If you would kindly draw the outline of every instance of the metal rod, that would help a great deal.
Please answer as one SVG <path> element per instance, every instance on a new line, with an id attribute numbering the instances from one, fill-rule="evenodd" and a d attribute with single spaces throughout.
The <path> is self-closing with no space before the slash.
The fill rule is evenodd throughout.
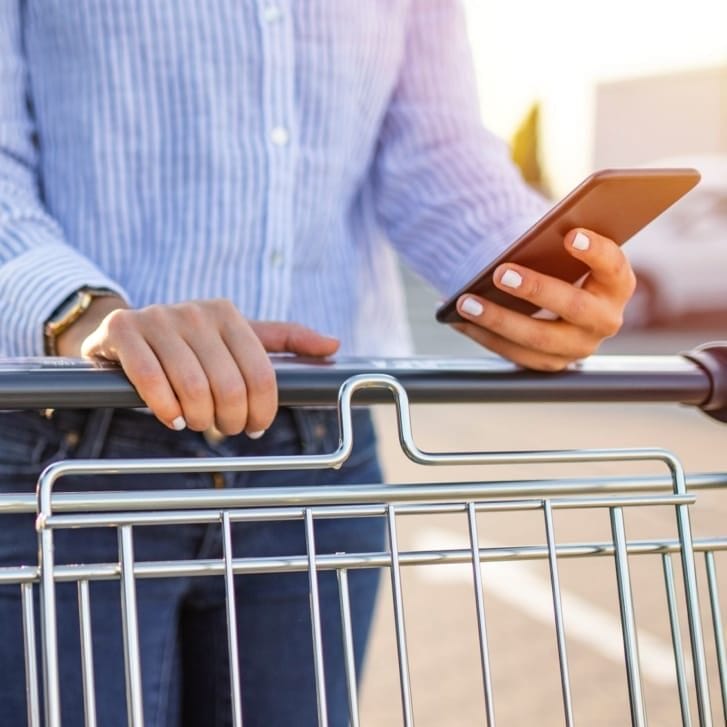
<path id="1" fill-rule="evenodd" d="M 237 626 L 236 601 L 232 563 L 233 556 L 230 517 L 228 512 L 222 512 L 222 519 L 224 572 L 226 599 L 226 608 L 229 666 L 230 670 L 230 684 L 232 704 L 232 715 L 234 727 L 242 727 L 242 708 Z"/>
<path id="2" fill-rule="evenodd" d="M 372 501 L 370 505 L 347 504 L 343 501 L 337 505 L 319 505 L 311 507 L 314 517 L 335 519 L 342 516 L 375 517 L 385 514 L 386 504 L 379 504 L 385 492 L 387 501 L 403 503 L 397 511 L 402 515 L 440 514 L 466 512 L 467 506 L 463 503 L 435 502 L 447 496 L 446 487 L 434 484 L 412 487 L 408 492 L 405 486 L 389 485 L 370 485 L 355 492 L 343 492 L 336 487 L 315 489 L 315 499 L 321 502 L 340 500 L 355 502 L 357 493 L 360 499 Z M 223 506 L 212 496 L 217 490 L 206 491 L 210 496 L 207 509 L 174 511 L 101 513 L 83 513 L 72 515 L 53 515 L 45 520 L 45 528 L 84 528 L 159 525 L 205 524 L 217 522 Z M 553 510 L 589 509 L 613 507 L 654 507 L 672 505 L 693 505 L 696 501 L 696 495 L 664 495 L 625 496 L 624 497 L 556 498 L 550 501 Z M 262 507 L 254 504 L 263 502 L 268 491 L 249 491 L 237 505 L 243 509 L 229 510 L 231 522 L 254 522 L 304 519 L 306 507 L 276 507 L 274 501 L 296 499 L 294 494 L 274 493 L 271 507 Z M 540 510 L 543 500 L 527 499 L 476 503 L 477 512 Z M 493 495 L 485 482 L 459 489 L 455 484 L 451 486 L 450 498 L 471 497 Z M 196 496 L 189 505 L 204 506 L 204 499 Z M 305 495 L 297 494 L 298 500 Z"/>
<path id="3" fill-rule="evenodd" d="M 78 598 L 82 672 L 84 707 L 85 723 L 86 727 L 96 727 L 95 679 L 94 674 L 93 642 L 90 603 L 89 580 L 83 579 L 78 581 Z"/>
<path id="4" fill-rule="evenodd" d="M 573 712 L 566 643 L 558 565 L 555 545 L 554 526 L 550 502 L 546 500 L 542 503 L 544 516 L 552 594 L 555 622 L 563 702 L 566 725 L 572 727 L 573 723 Z"/>
<path id="5" fill-rule="evenodd" d="M 711 727 L 712 723 L 708 677 L 702 629 L 700 604 L 688 505 L 676 505 L 676 514 L 678 535 L 682 546 L 680 550 L 690 638 L 699 720 L 700 727 Z M 672 455 L 665 459 L 674 479 L 674 494 L 686 494 L 686 481 L 683 468 L 678 458 Z"/>
<path id="6" fill-rule="evenodd" d="M 727 725 L 727 663 L 725 651 L 725 641 L 721 615 L 721 610 L 714 554 L 712 551 L 706 551 L 705 556 L 709 595 L 717 656 L 722 704 L 723 716 Z"/>
<path id="7" fill-rule="evenodd" d="M 70 475 L 137 473 L 204 472 L 226 469 L 232 471 L 308 469 L 339 468 L 346 462 L 353 448 L 352 399 L 357 392 L 375 389 L 387 390 L 394 398 L 397 408 L 400 443 L 406 455 L 414 462 L 425 465 L 529 464 L 606 461 L 610 462 L 661 461 L 671 468 L 675 457 L 665 450 L 653 448 L 610 450 L 597 449 L 550 451 L 441 453 L 431 453 L 420 450 L 413 439 L 408 394 L 399 381 L 387 375 L 372 374 L 367 376 L 354 376 L 345 381 L 339 392 L 338 411 L 341 427 L 340 445 L 335 452 L 317 455 L 256 457 L 240 458 L 230 457 L 111 460 L 100 463 L 94 460 L 67 460 L 49 465 L 41 474 L 38 485 L 38 512 L 46 519 L 52 515 L 52 492 L 54 484 L 58 479 Z M 684 490 L 675 494 L 687 494 Z"/>
<path id="8" fill-rule="evenodd" d="M 148 561 L 134 564 L 134 577 L 139 579 L 148 578 L 216 576 L 224 575 L 224 561 L 220 559 L 196 559 L 173 561 Z M 308 556 L 286 556 L 282 557 L 242 558 L 233 559 L 233 573 L 244 574 L 308 571 Z M 376 553 L 333 555 L 319 555 L 316 562 L 319 571 L 340 569 L 385 568 L 391 567 L 391 555 L 386 552 Z M 472 553 L 470 549 L 447 549 L 400 552 L 398 558 L 400 567 L 445 564 L 472 564 Z M 55 576 L 56 582 L 76 582 L 80 579 L 97 580 L 118 580 L 118 564 L 112 563 L 56 566 Z M 544 560 L 548 558 L 547 546 L 511 546 L 479 549 L 480 562 L 503 562 Z M 557 558 L 613 557 L 616 552 L 612 543 L 594 542 L 556 545 Z M 653 555 L 682 552 L 679 541 L 630 541 L 626 547 L 628 555 Z M 22 568 L 1 568 L 0 573 L 0 585 L 37 582 L 39 572 Z M 697 540 L 694 547 L 695 553 L 708 550 L 727 551 L 727 538 Z"/>
<path id="9" fill-rule="evenodd" d="M 21 595 L 23 619 L 24 650 L 25 658 L 26 694 L 28 727 L 40 727 L 40 703 L 38 682 L 34 606 L 32 583 L 22 583 L 21 588 Z"/>
<path id="10" fill-rule="evenodd" d="M 402 589 L 396 522 L 396 513 L 394 505 L 389 505 L 387 509 L 387 517 L 389 541 L 391 558 L 391 576 L 397 646 L 402 704 L 402 709 L 405 727 L 413 727 L 413 711 L 409 668 L 409 664 Z"/>
<path id="11" fill-rule="evenodd" d="M 54 529 L 109 527 L 193 524 L 213 523 L 219 520 L 219 510 L 214 509 L 181 512 L 167 511 L 134 513 L 54 515 L 46 520 L 46 527 Z M 595 497 L 588 499 L 555 499 L 551 501 L 551 509 L 594 509 L 610 507 L 663 506 L 695 503 L 696 495 L 649 495 L 642 497 Z M 252 522 L 303 519 L 307 508 L 281 508 L 271 507 L 228 511 L 232 522 Z M 310 508 L 316 518 L 339 518 L 343 515 L 371 517 L 385 515 L 386 504 L 368 505 L 326 505 Z M 517 500 L 476 503 L 477 512 L 539 510 L 542 506 L 542 500 Z M 424 504 L 403 504 L 400 509 L 404 515 L 421 514 L 437 514 L 466 512 L 467 506 L 463 503 Z M 396 502 L 399 497 L 407 494 L 394 492 L 392 498 L 387 491 L 387 499 Z M 382 490 L 390 487 L 380 485 L 376 487 L 379 499 L 383 496 Z M 451 497 L 457 497 L 458 491 L 454 487 Z M 418 492 L 414 490 L 411 498 L 416 499 Z M 439 496 L 439 487 L 433 491 Z M 484 490 L 488 489 L 486 485 L 479 485 Z"/>
<path id="12" fill-rule="evenodd" d="M 305 526 L 307 553 L 307 562 L 309 577 L 311 624 L 312 628 L 313 651 L 316 687 L 318 718 L 319 727 L 327 727 L 328 723 L 326 687 L 322 637 L 322 624 L 321 620 L 316 555 L 315 536 L 313 516 L 310 510 L 306 510 L 305 517 Z"/>
<path id="13" fill-rule="evenodd" d="M 480 653 L 487 727 L 495 727 L 494 703 L 489 653 L 489 649 L 484 602 L 484 593 L 481 568 L 481 563 L 479 557 L 479 539 L 476 515 L 476 504 L 471 502 L 468 506 L 467 513 L 473 573 Z"/>
<path id="14" fill-rule="evenodd" d="M 502 359 L 480 357 L 456 360 L 428 359 L 344 359 L 334 362 L 273 357 L 279 389 L 280 404 L 285 406 L 334 404 L 338 390 L 347 378 L 373 372 L 397 377 L 409 390 L 413 401 L 430 403 L 588 401 L 613 402 L 617 401 L 670 402 L 698 405 L 706 401 L 712 392 L 711 376 L 701 366 L 680 356 L 609 356 L 591 356 L 577 368 L 557 374 L 547 374 L 521 369 Z M 144 405 L 120 369 L 114 366 L 98 367 L 87 362 L 52 359 L 5 361 L 0 368 L 0 409 L 135 407 Z M 386 401 L 381 392 L 369 391 L 361 398 L 368 403 Z"/>
<path id="15" fill-rule="evenodd" d="M 615 507 L 610 510 L 612 532 L 615 549 L 615 559 L 617 582 L 621 619 L 632 725 L 636 727 L 646 727 L 646 715 L 642 689 L 635 617 L 628 562 L 623 514 L 620 508 Z"/>
<path id="16" fill-rule="evenodd" d="M 350 727 L 359 727 L 360 723 L 358 700 L 356 667 L 352 626 L 350 597 L 347 568 L 336 569 L 338 585 L 344 661 L 350 721 Z"/>
<path id="17" fill-rule="evenodd" d="M 134 559 L 132 527 L 127 525 L 119 529 L 119 546 L 122 618 L 126 683 L 127 710 L 129 727 L 143 727 L 143 710 L 141 668 L 139 642 L 136 593 L 135 582 L 133 570 Z"/>
<path id="18" fill-rule="evenodd" d="M 484 500 L 528 497 L 535 498 L 538 504 L 544 497 L 575 496 L 616 493 L 638 492 L 642 495 L 648 492 L 673 491 L 674 484 L 672 476 L 645 476 L 639 477 L 558 478 L 552 479 L 450 483 L 446 485 L 455 491 L 480 484 L 488 488 L 479 497 Z M 57 493 L 52 496 L 53 510 L 58 513 L 68 512 L 79 513 L 102 510 L 106 512 L 174 509 L 179 510 L 199 509 L 206 500 L 206 493 L 186 490 L 136 490 L 132 492 L 99 492 Z M 37 496 L 27 493 L 2 493 L 0 497 L 0 514 L 36 513 Z M 723 473 L 691 475 L 687 481 L 687 491 L 720 490 L 727 488 L 727 475 Z M 213 505 L 220 509 L 232 508 L 240 505 L 241 490 L 227 489 L 209 493 Z M 257 496 L 272 491 L 268 488 L 251 488 Z M 415 488 L 422 483 L 401 483 L 398 487 Z M 449 505 L 454 513 L 456 508 L 465 509 L 462 504 Z M 293 487 L 290 497 L 303 489 Z M 405 507 L 397 512 L 402 515 L 408 514 Z M 246 500 L 245 507 L 253 504 Z"/>
<path id="19" fill-rule="evenodd" d="M 41 587 L 40 593 L 41 607 L 41 629 L 45 715 L 49 727 L 61 727 L 59 674 L 54 567 L 53 530 L 43 527 L 43 518 L 39 515 L 36 526 L 39 534 L 39 567 Z"/>
<path id="20" fill-rule="evenodd" d="M 662 557 L 663 568 L 672 642 L 674 652 L 677 683 L 683 727 L 689 727 L 692 725 L 689 704 L 689 695 L 687 677 L 676 598 L 676 593 L 671 555 L 664 553 Z"/>

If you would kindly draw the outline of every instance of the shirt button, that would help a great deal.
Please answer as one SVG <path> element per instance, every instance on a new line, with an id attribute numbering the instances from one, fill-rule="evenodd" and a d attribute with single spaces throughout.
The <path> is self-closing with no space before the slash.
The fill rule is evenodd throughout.
<path id="1" fill-rule="evenodd" d="M 263 16 L 266 22 L 273 24 L 282 18 L 282 12 L 278 6 L 271 3 L 266 5 L 263 12 Z"/>
<path id="2" fill-rule="evenodd" d="M 284 262 L 285 258 L 281 251 L 273 251 L 270 256 L 270 260 L 271 264 L 277 267 L 281 266 Z"/>
<path id="3" fill-rule="evenodd" d="M 277 126 L 272 129 L 270 133 L 270 138 L 273 144 L 277 146 L 284 146 L 288 144 L 290 136 L 288 131 L 285 127 L 281 126 Z"/>

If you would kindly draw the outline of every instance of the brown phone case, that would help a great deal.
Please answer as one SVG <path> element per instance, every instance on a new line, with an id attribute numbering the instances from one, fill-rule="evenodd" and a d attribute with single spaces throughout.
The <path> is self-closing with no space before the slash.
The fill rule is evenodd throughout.
<path id="1" fill-rule="evenodd" d="M 515 311 L 530 314 L 537 312 L 538 308 L 495 287 L 492 276 L 495 269 L 504 262 L 512 262 L 570 282 L 575 282 L 589 271 L 587 266 L 569 255 L 563 246 L 563 238 L 567 232 L 576 227 L 590 229 L 621 244 L 625 242 L 699 183 L 700 175 L 696 169 L 665 169 L 614 169 L 595 172 L 558 203 L 505 251 L 437 310 L 435 319 L 444 323 L 462 322 L 455 305 L 461 294 L 469 292 Z"/>

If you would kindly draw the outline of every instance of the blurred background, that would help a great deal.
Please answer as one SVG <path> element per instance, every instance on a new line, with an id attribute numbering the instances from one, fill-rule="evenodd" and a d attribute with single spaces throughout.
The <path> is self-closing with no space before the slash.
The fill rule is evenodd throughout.
<path id="1" fill-rule="evenodd" d="M 643 164 L 659 158 L 696 154 L 727 154 L 727 43 L 724 32 L 727 22 L 727 4 L 719 0 L 692 0 L 688 6 L 677 0 L 613 0 L 608 3 L 585 3 L 574 0 L 552 0 L 544 4 L 525 0 L 467 0 L 470 36 L 478 76 L 483 119 L 490 129 L 510 140 L 536 105 L 541 110 L 537 133 L 538 157 L 548 189 L 559 198 L 596 167 Z"/>
<path id="2" fill-rule="evenodd" d="M 626 246 L 641 281 L 623 331 L 602 347 L 602 354 L 678 353 L 706 341 L 727 338 L 727 3 L 722 0 L 612 0 L 606 4 L 572 0 L 467 0 L 469 32 L 478 75 L 483 120 L 509 143 L 525 176 L 555 201 L 595 169 L 614 166 L 685 165 L 700 168 L 704 182 Z M 509 405 L 416 406 L 413 410 L 414 435 L 421 447 L 432 451 L 489 451 L 605 447 L 664 447 L 676 453 L 688 472 L 727 470 L 725 427 L 695 410 L 669 405 L 541 404 Z M 405 568 L 404 587 L 416 723 L 419 727 L 483 725 L 484 718 L 471 573 L 455 565 Z M 498 725 L 554 727 L 564 724 L 558 676 L 551 597 L 543 564 L 521 563 L 483 566 Z M 560 563 L 576 724 L 607 727 L 630 724 L 615 578 L 610 558 Z M 648 724 L 681 725 L 661 567 L 658 557 L 631 558 Z M 389 482 L 489 480 L 573 476 L 656 474 L 660 468 L 610 465 L 484 468 L 421 468 L 404 458 L 398 447 L 393 408 L 381 406 L 375 412 L 386 475 Z M 384 581 L 364 683 L 362 725 L 402 724 L 389 584 Z M 404 270 L 417 353 L 439 357 L 482 356 L 482 350 L 433 318 L 439 295 Z M 466 522 L 453 515 L 413 523 L 401 517 L 400 548 L 410 550 L 467 545 Z M 481 545 L 544 544 L 542 521 L 519 514 L 495 514 L 480 520 Z M 611 539 L 605 513 L 556 512 L 556 536 L 558 543 Z M 625 517 L 628 539 L 675 537 L 674 512 L 666 508 L 632 508 Z M 696 537 L 725 536 L 727 495 L 701 493 L 691 516 Z M 716 725 L 725 723 L 719 707 L 714 635 L 708 618 L 704 622 Z M 718 578 L 727 589 L 727 561 L 717 558 Z M 701 561 L 697 573 L 702 587 L 706 579 Z"/>

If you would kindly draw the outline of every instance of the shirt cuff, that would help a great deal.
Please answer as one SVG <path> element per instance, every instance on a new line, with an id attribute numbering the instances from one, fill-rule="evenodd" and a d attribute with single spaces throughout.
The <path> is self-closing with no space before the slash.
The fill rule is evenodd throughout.
<path id="1" fill-rule="evenodd" d="M 107 288 L 128 301 L 128 297 L 123 289 L 109 278 L 87 259 L 67 246 L 53 243 L 36 246 L 0 266 L 0 351 L 8 357 L 44 356 L 44 325 L 55 309 L 72 293 L 85 286 Z"/>

